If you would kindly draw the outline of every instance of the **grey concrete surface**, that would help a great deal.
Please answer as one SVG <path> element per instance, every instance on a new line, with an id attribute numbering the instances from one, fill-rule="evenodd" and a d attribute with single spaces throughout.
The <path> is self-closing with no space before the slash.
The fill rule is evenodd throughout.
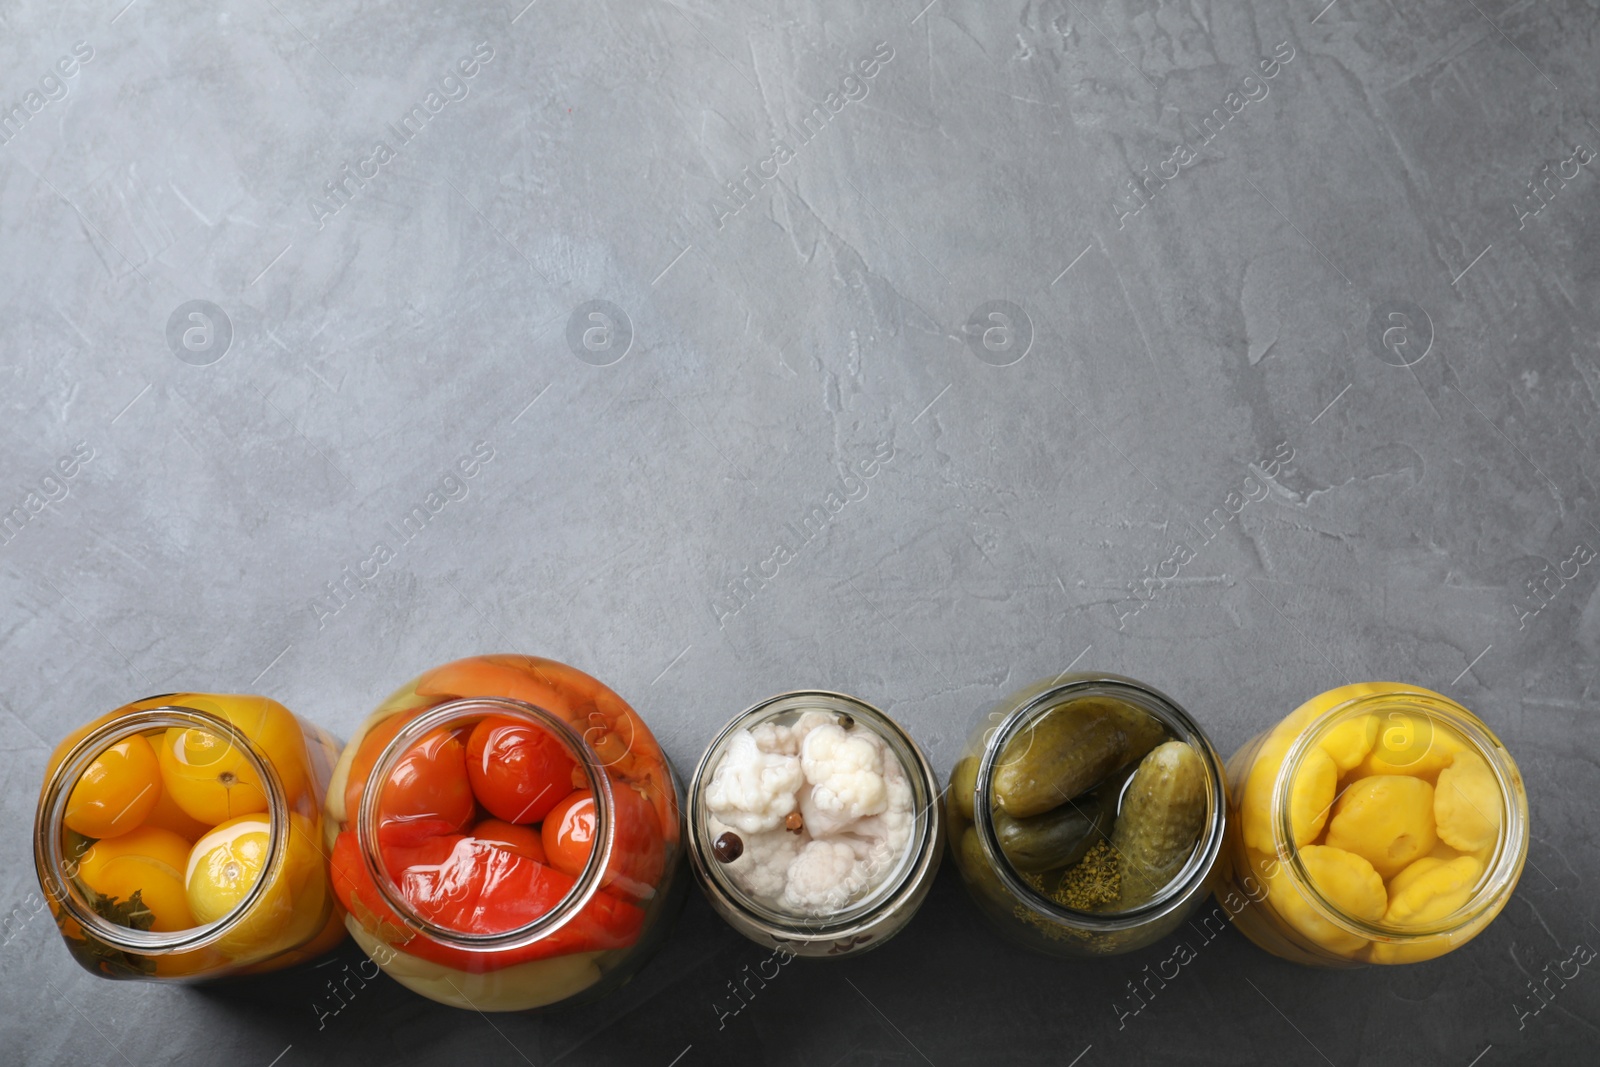
<path id="1" fill-rule="evenodd" d="M 1529 986 L 1600 943 L 1596 922 L 1597 654 L 1597 466 L 1600 8 L 1594 1 L 1108 0 L 389 3 L 348 0 L 9 0 L 0 10 L 0 508 L 16 516 L 0 541 L 0 804 L 0 1062 L 39 1064 L 647 1064 L 1568 1063 L 1592 1061 L 1600 1020 L 1600 974 Z M 550 654 L 604 678 L 645 713 L 682 772 L 732 713 L 780 689 L 829 686 L 880 704 L 906 724 L 945 774 L 979 708 L 1070 663 L 1142 677 L 1184 701 L 1226 752 L 1323 688 L 1385 677 L 1441 689 L 1481 714 L 1522 762 L 1534 815 L 1530 865 L 1502 918 L 1454 956 L 1410 968 L 1311 971 L 1275 961 L 1229 930 L 1132 1015 L 1128 990 L 1171 949 L 1079 965 L 1022 955 L 988 933 L 949 870 L 906 935 L 854 963 L 791 967 L 737 1013 L 725 1015 L 729 982 L 765 956 L 692 899 L 670 947 L 618 996 L 568 1014 L 485 1018 L 432 1005 L 380 978 L 330 1013 L 329 978 L 360 957 L 349 945 L 329 966 L 203 989 L 98 981 L 77 969 L 38 910 L 28 837 L 44 752 L 74 724 L 137 696 L 183 688 L 264 692 L 336 731 L 347 731 L 391 688 L 435 662 L 499 649 Z M 875 452 L 887 457 L 872 479 L 846 484 L 840 468 Z M 474 480 L 445 481 L 474 445 L 493 452 Z M 1288 455 L 1264 497 L 1246 480 Z M 395 534 L 403 516 L 432 504 L 421 531 Z"/>

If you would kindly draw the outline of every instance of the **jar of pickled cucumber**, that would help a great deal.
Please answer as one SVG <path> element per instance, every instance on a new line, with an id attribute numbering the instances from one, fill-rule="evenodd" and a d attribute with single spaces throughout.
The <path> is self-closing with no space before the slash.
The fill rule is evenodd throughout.
<path id="1" fill-rule="evenodd" d="M 330 888 L 322 849 L 321 799 L 338 749 L 338 741 L 267 697 L 177 692 L 139 700 L 105 714 L 66 736 L 49 758 L 36 817 L 34 851 L 41 888 L 70 953 L 88 971 L 109 978 L 200 979 L 277 969 L 318 956 L 344 940 L 343 919 Z"/>
<path id="2" fill-rule="evenodd" d="M 689 836 L 693 869 L 713 908 L 736 929 L 758 944 L 797 956 L 832 957 L 860 954 L 884 942 L 907 925 L 931 888 L 942 852 L 937 784 L 930 765 L 911 737 L 882 711 L 856 698 L 825 691 L 796 691 L 772 697 L 736 716 L 711 743 L 697 768 L 690 786 Z"/>
<path id="3" fill-rule="evenodd" d="M 429 671 L 392 694 L 357 730 L 339 760 L 326 798 L 327 829 L 334 890 L 348 911 L 349 932 L 373 961 L 401 984 L 440 1003 L 483 1012 L 523 1010 L 591 1000 L 624 984 L 663 941 L 685 897 L 677 784 L 668 760 L 636 712 L 609 688 L 581 671 L 551 660 L 514 654 L 464 659 Z"/>
<path id="4" fill-rule="evenodd" d="M 1529 841 L 1527 800 L 1518 767 L 1502 744 L 1474 714 L 1439 693 L 1398 683 L 1376 682 L 1343 686 L 1313 698 L 1266 732 L 1245 743 L 1228 763 L 1230 815 L 1228 845 L 1220 870 L 1231 896 L 1243 904 L 1235 919 L 1240 930 L 1262 948 L 1297 963 L 1327 966 L 1418 962 L 1449 952 L 1478 934 L 1508 902 L 1525 862 Z"/>
<path id="5" fill-rule="evenodd" d="M 952 774 L 946 803 L 953 857 L 972 898 L 1002 934 L 1026 947 L 1050 954 L 1075 957 L 1113 955 L 1143 947 L 1174 931 L 1207 893 L 1207 878 L 1220 851 L 1226 819 L 1225 786 L 1220 759 L 1195 721 L 1169 697 L 1131 678 L 1081 672 L 1063 675 L 1005 698 L 981 718 Z"/>

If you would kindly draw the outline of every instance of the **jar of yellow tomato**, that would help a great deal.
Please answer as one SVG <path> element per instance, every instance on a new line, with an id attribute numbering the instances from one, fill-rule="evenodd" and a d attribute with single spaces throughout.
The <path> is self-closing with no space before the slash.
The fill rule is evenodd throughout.
<path id="1" fill-rule="evenodd" d="M 1442 694 L 1398 683 L 1376 682 L 1343 686 L 1314 697 L 1269 730 L 1246 743 L 1229 761 L 1230 803 L 1224 882 L 1217 897 L 1237 901 L 1235 921 L 1245 935 L 1270 952 L 1301 964 L 1328 966 L 1407 963 L 1431 959 L 1459 947 L 1488 925 L 1509 900 L 1525 862 L 1529 839 L 1528 808 L 1522 778 L 1508 750 L 1476 716 Z"/>
<path id="2" fill-rule="evenodd" d="M 441 1003 L 482 1012 L 524 1010 L 593 1000 L 626 982 L 663 941 L 685 897 L 679 793 L 671 765 L 635 710 L 599 681 L 567 665 L 530 656 L 496 655 L 460 660 L 429 671 L 392 694 L 358 729 L 341 756 L 325 800 L 333 888 L 348 911 L 347 928 L 364 951 L 400 984 Z"/>
<path id="3" fill-rule="evenodd" d="M 276 969 L 320 955 L 343 940 L 344 930 L 321 851 L 321 799 L 338 749 L 338 741 L 270 699 L 257 696 L 175 693 L 138 700 L 102 716 L 68 735 L 50 756 L 37 812 L 34 844 L 37 875 L 59 929 L 74 958 L 89 971 L 110 978 L 199 979 Z"/>

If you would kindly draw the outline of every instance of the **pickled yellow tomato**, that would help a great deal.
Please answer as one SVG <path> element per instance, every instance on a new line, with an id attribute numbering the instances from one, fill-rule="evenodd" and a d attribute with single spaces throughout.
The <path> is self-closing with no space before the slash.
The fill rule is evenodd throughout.
<path id="1" fill-rule="evenodd" d="M 202 729 L 173 727 L 162 740 L 159 753 L 163 782 L 179 808 L 193 819 L 215 826 L 244 815 L 266 811 L 269 806 L 268 791 L 247 756 L 221 735 Z"/>
<path id="2" fill-rule="evenodd" d="M 83 772 L 70 793 L 64 820 L 68 828 L 87 837 L 99 839 L 121 835 L 140 825 L 156 804 L 161 794 L 161 783 L 156 753 L 144 736 L 134 735 L 114 743 L 96 757 Z"/>
<path id="3" fill-rule="evenodd" d="M 1492 845 L 1499 836 L 1502 801 L 1499 784 L 1485 760 L 1477 752 L 1463 751 L 1455 756 L 1451 764 L 1440 772 L 1434 798 L 1434 812 L 1438 836 L 1446 843 L 1464 852 L 1475 852 Z"/>
<path id="4" fill-rule="evenodd" d="M 201 728 L 170 728 L 157 745 L 163 784 L 179 808 L 191 817 L 210 826 L 268 809 L 268 787 L 260 778 L 248 754 L 219 733 Z M 302 800 L 309 801 L 307 748 L 299 721 L 281 705 L 262 697 L 209 696 L 189 698 L 190 705 L 224 719 L 256 745 L 278 776 L 290 807 L 299 808 Z"/>
<path id="5" fill-rule="evenodd" d="M 1468 901 L 1483 872 L 1483 866 L 1471 856 L 1462 856 L 1452 860 L 1424 857 L 1409 865 L 1389 882 L 1389 903 L 1384 917 L 1386 924 L 1399 926 L 1431 923 L 1447 918 Z"/>
<path id="6" fill-rule="evenodd" d="M 184 812 L 177 804 L 169 790 L 162 788 L 158 798 L 142 825 L 159 828 L 175 833 L 186 840 L 191 845 L 212 828 L 212 824 L 203 823 Z"/>
<path id="7" fill-rule="evenodd" d="M 1296 846 L 1314 842 L 1322 831 L 1334 802 L 1337 787 L 1338 769 L 1332 757 L 1320 747 L 1308 751 L 1296 773 L 1291 793 L 1291 826 Z"/>
<path id="8" fill-rule="evenodd" d="M 242 902 L 259 879 L 268 859 L 271 827 L 266 815 L 245 815 L 219 825 L 195 844 L 186 862 L 185 877 L 192 911 L 201 923 L 210 923 L 223 918 Z"/>
<path id="9" fill-rule="evenodd" d="M 290 816 L 284 864 L 268 882 L 255 902 L 216 943 L 217 949 L 236 960 L 255 958 L 279 948 L 293 946 L 311 935 L 321 921 L 326 897 L 324 879 L 317 876 L 322 858 L 316 847 L 316 827 L 297 813 Z M 253 886 L 262 878 L 270 853 L 271 824 L 267 815 L 252 814 L 223 823 L 196 843 L 189 856 L 185 878 L 191 908 L 199 922 L 213 922 L 228 916 L 243 903 Z"/>
<path id="10" fill-rule="evenodd" d="M 187 841 L 172 832 L 152 827 L 139 827 L 117 837 L 100 840 L 83 853 L 78 862 L 78 876 L 85 885 L 97 893 L 126 903 L 136 891 L 153 916 L 152 931 L 171 932 L 187 929 L 196 925 L 189 907 L 183 879 L 190 849 Z"/>
<path id="11" fill-rule="evenodd" d="M 1434 790 L 1428 782 L 1408 775 L 1379 775 L 1358 780 L 1347 787 L 1335 805 L 1326 840 L 1327 845 L 1353 853 L 1366 859 L 1381 876 L 1387 879 L 1430 851 L 1437 841 L 1433 812 Z"/>
<path id="12" fill-rule="evenodd" d="M 1374 923 L 1382 918 L 1387 904 L 1387 896 L 1382 879 L 1367 860 L 1358 855 L 1333 847 L 1313 845 L 1300 848 L 1298 853 L 1311 882 L 1327 902 L 1352 918 Z M 1274 868 L 1268 883 L 1268 900 L 1278 915 L 1292 927 L 1322 947 L 1342 955 L 1355 953 L 1368 944 L 1366 940 L 1336 926 L 1315 909 L 1292 883 L 1285 864 Z"/>
<path id="13" fill-rule="evenodd" d="M 1453 732 L 1423 712 L 1394 710 L 1375 714 L 1378 726 L 1372 749 L 1351 773 L 1356 778 L 1384 775 L 1407 775 L 1423 779 L 1431 783 L 1465 746 Z"/>
<path id="14" fill-rule="evenodd" d="M 1319 741 L 1318 746 L 1331 757 L 1341 775 L 1352 770 L 1367 757 L 1379 733 L 1379 719 L 1376 715 L 1364 714 L 1347 720 L 1330 729 Z"/>

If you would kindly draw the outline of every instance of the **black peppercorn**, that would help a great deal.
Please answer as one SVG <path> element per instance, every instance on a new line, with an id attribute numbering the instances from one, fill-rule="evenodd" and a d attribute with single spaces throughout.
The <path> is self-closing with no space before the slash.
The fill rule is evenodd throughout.
<path id="1" fill-rule="evenodd" d="M 842 714 L 838 721 L 838 725 L 843 729 L 849 731 L 855 724 L 855 720 L 850 714 Z"/>
<path id="2" fill-rule="evenodd" d="M 742 840 L 737 834 L 729 831 L 718 836 L 713 844 L 712 852 L 716 859 L 723 863 L 730 863 L 737 860 L 743 854 L 744 848 Z"/>

